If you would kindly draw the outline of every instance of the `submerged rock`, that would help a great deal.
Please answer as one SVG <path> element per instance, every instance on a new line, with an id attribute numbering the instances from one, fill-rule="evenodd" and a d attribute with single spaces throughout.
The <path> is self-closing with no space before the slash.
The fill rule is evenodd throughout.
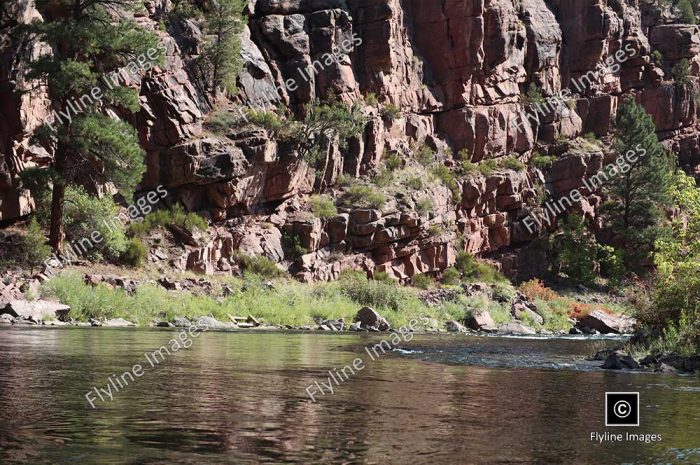
<path id="1" fill-rule="evenodd" d="M 633 358 L 623 351 L 618 350 L 609 354 L 605 360 L 604 364 L 602 366 L 603 369 L 611 369 L 615 370 L 628 369 L 639 369 L 640 366 Z"/>

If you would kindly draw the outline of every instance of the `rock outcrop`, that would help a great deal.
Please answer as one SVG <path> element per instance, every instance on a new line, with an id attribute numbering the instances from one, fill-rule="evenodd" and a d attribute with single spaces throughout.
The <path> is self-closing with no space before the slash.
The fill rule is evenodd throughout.
<path id="1" fill-rule="evenodd" d="M 601 146 L 567 142 L 587 132 L 607 136 L 622 95 L 632 95 L 652 114 L 661 138 L 690 172 L 700 163 L 700 134 L 692 85 L 670 82 L 670 71 L 681 59 L 689 59 L 693 82 L 700 73 L 700 28 L 675 22 L 659 7 L 628 1 L 491 0 L 483 3 L 458 0 L 252 0 L 247 7 L 248 23 L 242 38 L 244 67 L 239 79 L 238 104 L 270 108 L 281 103 L 299 115 L 304 105 L 332 92 L 345 102 L 364 102 L 371 93 L 382 103 L 401 109 L 395 119 L 384 118 L 378 105 L 364 105 L 369 120 L 363 135 L 342 148 L 332 143 L 325 152 L 323 175 L 318 175 L 260 128 L 234 127 L 224 134 L 211 134 L 204 123 L 212 108 L 189 66 L 196 57 L 201 33 L 193 21 L 173 21 L 164 32 L 157 27 L 155 5 L 137 21 L 157 32 L 166 52 L 166 64 L 148 72 L 139 84 L 142 108 L 137 114 L 119 114 L 136 126 L 148 166 L 140 188 L 144 191 L 162 185 L 169 189 L 168 203 L 180 202 L 189 210 L 201 213 L 214 222 L 205 246 L 189 244 L 173 264 L 202 273 L 232 273 L 234 252 L 266 256 L 305 281 L 336 279 L 344 268 L 386 273 L 398 280 L 409 280 L 414 274 L 439 272 L 454 263 L 458 234 L 465 250 L 499 259 L 506 274 L 527 277 L 537 273 L 540 251 L 530 245 L 543 228 L 556 228 L 556 220 L 530 231 L 523 220 L 537 209 L 545 192 L 555 199 L 580 186 L 613 159 Z M 50 114 L 47 95 L 41 88 L 25 95 L 16 92 L 28 86 L 21 58 L 38 54 L 44 45 L 19 43 L 11 26 L 41 18 L 31 2 L 10 1 L 4 13 L 10 26 L 0 33 L 0 206 L 0 222 L 23 217 L 34 209 L 34 200 L 18 178 L 23 169 L 45 166 L 53 154 L 32 144 L 30 135 Z M 305 199 L 319 184 L 335 199 L 345 193 L 338 180 L 376 174 L 389 153 L 411 161 L 424 145 L 435 152 L 435 163 L 458 166 L 454 154 L 464 149 L 472 162 L 514 156 L 527 163 L 537 149 L 558 157 L 548 169 L 498 170 L 492 174 L 460 177 L 455 190 L 436 185 L 405 193 L 394 193 L 383 208 L 369 209 L 347 204 L 333 219 L 310 218 Z M 569 101 L 533 118 L 533 109 L 525 106 L 521 95 L 533 84 L 547 96 L 570 91 Z M 572 207 L 595 220 L 600 197 L 583 189 L 583 197 Z M 285 238 L 294 237 L 307 252 L 300 255 L 285 250 Z M 416 212 L 417 201 L 428 197 L 434 207 L 421 214 Z M 663 54 L 662 63 L 650 58 L 654 50 Z"/>

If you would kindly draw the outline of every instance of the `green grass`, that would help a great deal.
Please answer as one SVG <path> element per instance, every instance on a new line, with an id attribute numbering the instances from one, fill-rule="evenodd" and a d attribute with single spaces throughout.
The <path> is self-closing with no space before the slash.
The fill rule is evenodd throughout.
<path id="1" fill-rule="evenodd" d="M 268 324 L 311 325 L 316 317 L 327 319 L 343 318 L 350 323 L 359 309 L 366 305 L 371 306 L 381 314 L 395 327 L 401 326 L 422 315 L 443 321 L 449 317 L 444 307 L 427 307 L 418 297 L 415 289 L 404 287 L 388 280 L 376 281 L 355 273 L 345 273 L 339 281 L 330 283 L 306 284 L 287 279 L 275 279 L 272 290 L 264 284 L 265 279 L 252 275 L 247 278 L 232 278 L 226 281 L 235 291 L 231 296 L 222 299 L 217 291 L 211 295 L 197 295 L 187 292 L 176 293 L 169 292 L 159 286 L 147 284 L 140 286 L 134 294 L 130 295 L 120 289 L 113 289 L 103 284 L 93 287 L 84 283 L 81 275 L 73 272 L 67 272 L 56 276 L 42 286 L 43 297 L 54 297 L 71 307 L 71 316 L 80 321 L 85 321 L 92 317 L 102 319 L 121 317 L 142 325 L 147 325 L 154 321 L 170 320 L 180 316 L 194 319 L 200 316 L 211 316 L 223 322 L 230 321 L 227 315 L 238 316 L 252 315 Z"/>
<path id="2" fill-rule="evenodd" d="M 334 203 L 333 199 L 327 196 L 319 195 L 314 195 L 309 199 L 309 203 L 314 214 L 318 218 L 331 218 L 337 216 L 337 210 Z"/>
<path id="3" fill-rule="evenodd" d="M 345 195 L 344 200 L 350 205 L 364 207 L 378 208 L 379 209 L 383 208 L 386 202 L 386 196 L 380 191 L 370 186 L 355 184 L 350 187 Z"/>

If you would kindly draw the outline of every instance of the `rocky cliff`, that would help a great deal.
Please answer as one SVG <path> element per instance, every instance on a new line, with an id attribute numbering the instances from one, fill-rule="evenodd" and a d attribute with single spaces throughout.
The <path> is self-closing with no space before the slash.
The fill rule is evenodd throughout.
<path id="1" fill-rule="evenodd" d="M 382 271 L 403 280 L 419 273 L 438 272 L 453 264 L 458 248 L 498 260 L 508 274 L 526 276 L 540 272 L 546 263 L 535 240 L 542 231 L 527 229 L 522 220 L 541 205 L 545 196 L 555 199 L 578 187 L 616 157 L 605 147 L 621 96 L 633 95 L 654 118 L 660 138 L 677 154 L 682 166 L 691 172 L 700 162 L 694 77 L 700 73 L 700 28 L 678 23 L 672 8 L 626 0 L 251 0 L 246 10 L 248 21 L 243 37 L 244 70 L 239 77 L 239 92 L 224 109 L 214 108 L 196 80 L 192 65 L 200 51 L 202 34 L 195 20 L 167 20 L 171 2 L 154 0 L 137 19 L 144 27 L 157 31 L 167 51 L 167 62 L 130 85 L 140 86 L 142 109 L 136 114 L 119 115 L 136 126 L 147 156 L 143 192 L 162 184 L 169 190 L 168 203 L 178 201 L 213 221 L 205 245 L 190 246 L 172 263 L 202 272 L 231 272 L 231 258 L 237 251 L 270 257 L 305 281 L 334 279 L 345 268 Z M 34 202 L 18 180 L 25 167 L 44 165 L 52 153 L 31 143 L 28 135 L 49 113 L 47 98 L 40 86 L 29 94 L 16 92 L 26 88 L 20 57 L 37 52 L 43 45 L 17 43 L 11 26 L 40 17 L 31 2 L 13 2 L 6 8 L 0 47 L 0 220 L 5 221 L 29 214 Z M 361 102 L 369 120 L 363 134 L 347 145 L 328 144 L 320 171 L 295 158 L 286 156 L 266 130 L 238 123 L 223 134 L 210 133 L 205 122 L 213 113 L 253 104 L 271 108 L 279 103 L 299 113 L 305 105 L 332 92 L 345 102 Z M 456 190 L 434 181 L 411 189 L 399 187 L 399 177 L 383 187 L 389 200 L 379 209 L 345 203 L 336 218 L 320 219 L 311 214 L 306 198 L 320 185 L 333 199 L 343 198 L 348 180 L 366 179 L 382 172 L 387 156 L 398 156 L 403 170 L 423 177 L 416 159 L 427 148 L 434 162 L 460 173 L 457 153 L 468 154 L 472 162 L 517 157 L 527 169 L 497 169 L 490 173 L 458 177 Z M 571 94 L 566 103 L 541 112 L 522 98 L 533 85 L 545 96 Z M 584 195 L 573 208 L 595 220 L 601 196 L 584 188 Z M 684 58 L 690 62 L 691 78 L 675 83 L 670 70 Z M 551 167 L 539 169 L 529 162 L 538 152 L 556 157 Z M 293 236 L 307 253 L 291 256 L 283 243 Z M 593 132 L 603 143 L 592 143 L 579 137 Z M 415 205 L 429 197 L 431 208 L 419 212 Z M 389 116 L 382 109 L 391 106 L 401 110 Z"/>

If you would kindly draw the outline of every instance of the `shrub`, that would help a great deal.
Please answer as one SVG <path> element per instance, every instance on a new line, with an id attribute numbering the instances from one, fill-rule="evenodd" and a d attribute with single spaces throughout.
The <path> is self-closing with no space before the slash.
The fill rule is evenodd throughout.
<path id="1" fill-rule="evenodd" d="M 464 161 L 470 161 L 471 159 L 471 155 L 468 149 L 464 148 L 458 151 L 457 156 L 458 159 Z"/>
<path id="2" fill-rule="evenodd" d="M 474 175 L 478 173 L 479 173 L 479 165 L 476 164 L 468 160 L 463 160 L 461 164 L 461 168 L 462 174 L 467 175 Z"/>
<path id="3" fill-rule="evenodd" d="M 446 269 L 443 273 L 442 278 L 442 283 L 446 285 L 455 285 L 459 284 L 461 275 L 454 267 L 451 267 Z"/>
<path id="4" fill-rule="evenodd" d="M 144 235 L 156 228 L 171 226 L 178 226 L 183 228 L 192 233 L 196 229 L 204 231 L 208 228 L 208 221 L 194 213 L 186 212 L 180 204 L 176 204 L 170 209 L 164 209 L 156 211 L 145 216 L 142 221 L 132 222 L 129 227 L 129 231 L 133 234 L 138 235 Z"/>
<path id="5" fill-rule="evenodd" d="M 393 103 L 388 103 L 383 106 L 381 113 L 383 118 L 391 122 L 398 118 L 401 114 L 401 109 Z"/>
<path id="6" fill-rule="evenodd" d="M 345 201 L 352 205 L 364 207 L 378 208 L 379 209 L 383 208 L 386 202 L 386 197 L 383 193 L 372 188 L 371 186 L 359 185 L 354 185 L 349 188 L 345 195 Z"/>
<path id="7" fill-rule="evenodd" d="M 333 199 L 327 196 L 316 195 L 309 198 L 309 203 L 315 216 L 318 218 L 323 218 L 325 219 L 335 217 L 337 214 L 337 210 L 335 205 Z"/>
<path id="8" fill-rule="evenodd" d="M 477 262 L 473 256 L 467 252 L 462 251 L 457 254 L 455 266 L 456 269 L 461 272 L 464 277 L 474 281 L 479 281 L 494 282 L 507 280 L 506 278 L 491 265 Z"/>
<path id="9" fill-rule="evenodd" d="M 375 93 L 368 93 L 365 97 L 365 103 L 370 106 L 374 107 L 378 105 L 378 101 L 377 97 Z"/>
<path id="10" fill-rule="evenodd" d="M 83 254 L 95 259 L 101 259 L 105 253 L 110 259 L 118 259 L 127 248 L 127 239 L 121 222 L 116 220 L 119 214 L 119 208 L 110 197 L 97 198 L 86 193 L 81 187 L 68 187 L 65 194 L 64 223 L 66 237 L 76 245 L 75 249 L 84 250 Z M 102 240 L 98 242 L 91 239 L 93 235 L 99 233 Z"/>
<path id="11" fill-rule="evenodd" d="M 426 274 L 416 274 L 411 278 L 413 286 L 423 289 L 427 289 L 433 286 L 434 284 L 432 277 Z"/>
<path id="12" fill-rule="evenodd" d="M 43 230 L 35 218 L 32 218 L 29 224 L 26 232 L 22 238 L 20 245 L 23 261 L 32 268 L 40 266 L 47 260 L 51 253 L 51 248 L 47 243 Z"/>
<path id="13" fill-rule="evenodd" d="M 394 175 L 391 170 L 386 169 L 382 169 L 384 170 L 379 171 L 376 175 L 371 178 L 371 182 L 377 186 L 381 188 L 390 186 L 394 181 Z"/>
<path id="14" fill-rule="evenodd" d="M 402 160 L 401 159 L 396 152 L 393 152 L 387 157 L 386 162 L 386 168 L 390 171 L 394 171 L 400 168 L 402 164 Z"/>
<path id="15" fill-rule="evenodd" d="M 223 110 L 215 111 L 210 114 L 204 124 L 205 127 L 215 134 L 222 135 L 228 132 L 229 129 L 236 126 L 239 122 L 240 118 L 236 116 L 231 112 Z"/>
<path id="16" fill-rule="evenodd" d="M 654 50 L 650 55 L 650 57 L 652 61 L 657 67 L 662 68 L 663 68 L 663 56 L 659 50 Z"/>
<path id="17" fill-rule="evenodd" d="M 531 159 L 531 163 L 537 168 L 541 170 L 544 170 L 550 167 L 557 158 L 554 156 L 544 155 L 539 152 L 536 152 Z"/>
<path id="18" fill-rule="evenodd" d="M 558 294 L 554 291 L 546 287 L 540 279 L 533 279 L 522 283 L 519 287 L 519 290 L 531 300 L 540 299 L 544 301 L 550 301 L 558 298 Z"/>
<path id="19" fill-rule="evenodd" d="M 413 190 L 421 190 L 423 187 L 423 180 L 419 177 L 413 177 L 408 179 L 405 183 L 406 186 Z"/>
<path id="20" fill-rule="evenodd" d="M 137 237 L 132 237 L 127 243 L 126 249 L 120 258 L 121 261 L 127 265 L 136 268 L 142 266 L 146 259 L 148 254 L 145 244 Z"/>
<path id="21" fill-rule="evenodd" d="M 683 58 L 673 67 L 672 71 L 672 75 L 674 79 L 677 83 L 684 84 L 688 84 L 691 82 L 690 77 L 691 76 L 689 63 L 687 59 Z"/>
<path id="22" fill-rule="evenodd" d="M 482 175 L 487 177 L 493 174 L 497 170 L 498 166 L 497 162 L 493 159 L 486 159 L 479 163 L 477 169 Z"/>
<path id="23" fill-rule="evenodd" d="M 247 255 L 240 253 L 235 253 L 232 258 L 243 271 L 244 275 L 256 275 L 265 278 L 272 278 L 281 276 L 285 273 L 279 268 L 278 268 L 275 262 L 265 257 Z"/>
<path id="24" fill-rule="evenodd" d="M 435 153 L 427 144 L 423 144 L 416 152 L 416 157 L 418 162 L 422 165 L 426 167 L 432 165 L 435 160 Z"/>
<path id="25" fill-rule="evenodd" d="M 545 103 L 545 99 L 539 89 L 534 83 L 530 83 L 527 93 L 523 96 L 520 97 L 526 105 L 540 105 Z"/>
<path id="26" fill-rule="evenodd" d="M 680 15 L 680 19 L 683 23 L 688 24 L 696 24 L 696 19 L 695 14 L 692 6 L 689 0 L 678 0 L 676 3 L 676 8 L 678 8 Z"/>
<path id="27" fill-rule="evenodd" d="M 411 299 L 416 297 L 409 290 L 401 287 L 393 281 L 390 283 L 374 280 L 368 280 L 364 273 L 356 272 L 344 272 L 337 284 L 340 292 L 361 306 L 368 306 L 378 309 L 388 309 L 396 311 L 403 311 Z"/>
<path id="28" fill-rule="evenodd" d="M 433 208 L 433 202 L 431 198 L 427 197 L 423 197 L 416 202 L 416 211 L 419 213 L 423 214 L 428 212 L 432 210 Z"/>
<path id="29" fill-rule="evenodd" d="M 449 188 L 452 193 L 454 200 L 458 203 L 461 199 L 461 192 L 459 184 L 454 174 L 444 165 L 440 164 L 432 168 L 432 174 L 438 178 L 445 186 Z"/>
<path id="30" fill-rule="evenodd" d="M 519 159 L 514 156 L 509 156 L 503 160 L 502 164 L 505 168 L 516 171 L 521 171 L 525 169 L 525 164 L 520 161 Z"/>
<path id="31" fill-rule="evenodd" d="M 308 249 L 302 246 L 300 239 L 298 235 L 287 231 L 282 232 L 282 243 L 285 253 L 287 257 L 292 259 L 296 259 L 308 253 Z"/>
<path id="32" fill-rule="evenodd" d="M 593 143 L 597 143 L 598 141 L 597 136 L 592 132 L 586 132 L 583 137 L 586 141 Z"/>

